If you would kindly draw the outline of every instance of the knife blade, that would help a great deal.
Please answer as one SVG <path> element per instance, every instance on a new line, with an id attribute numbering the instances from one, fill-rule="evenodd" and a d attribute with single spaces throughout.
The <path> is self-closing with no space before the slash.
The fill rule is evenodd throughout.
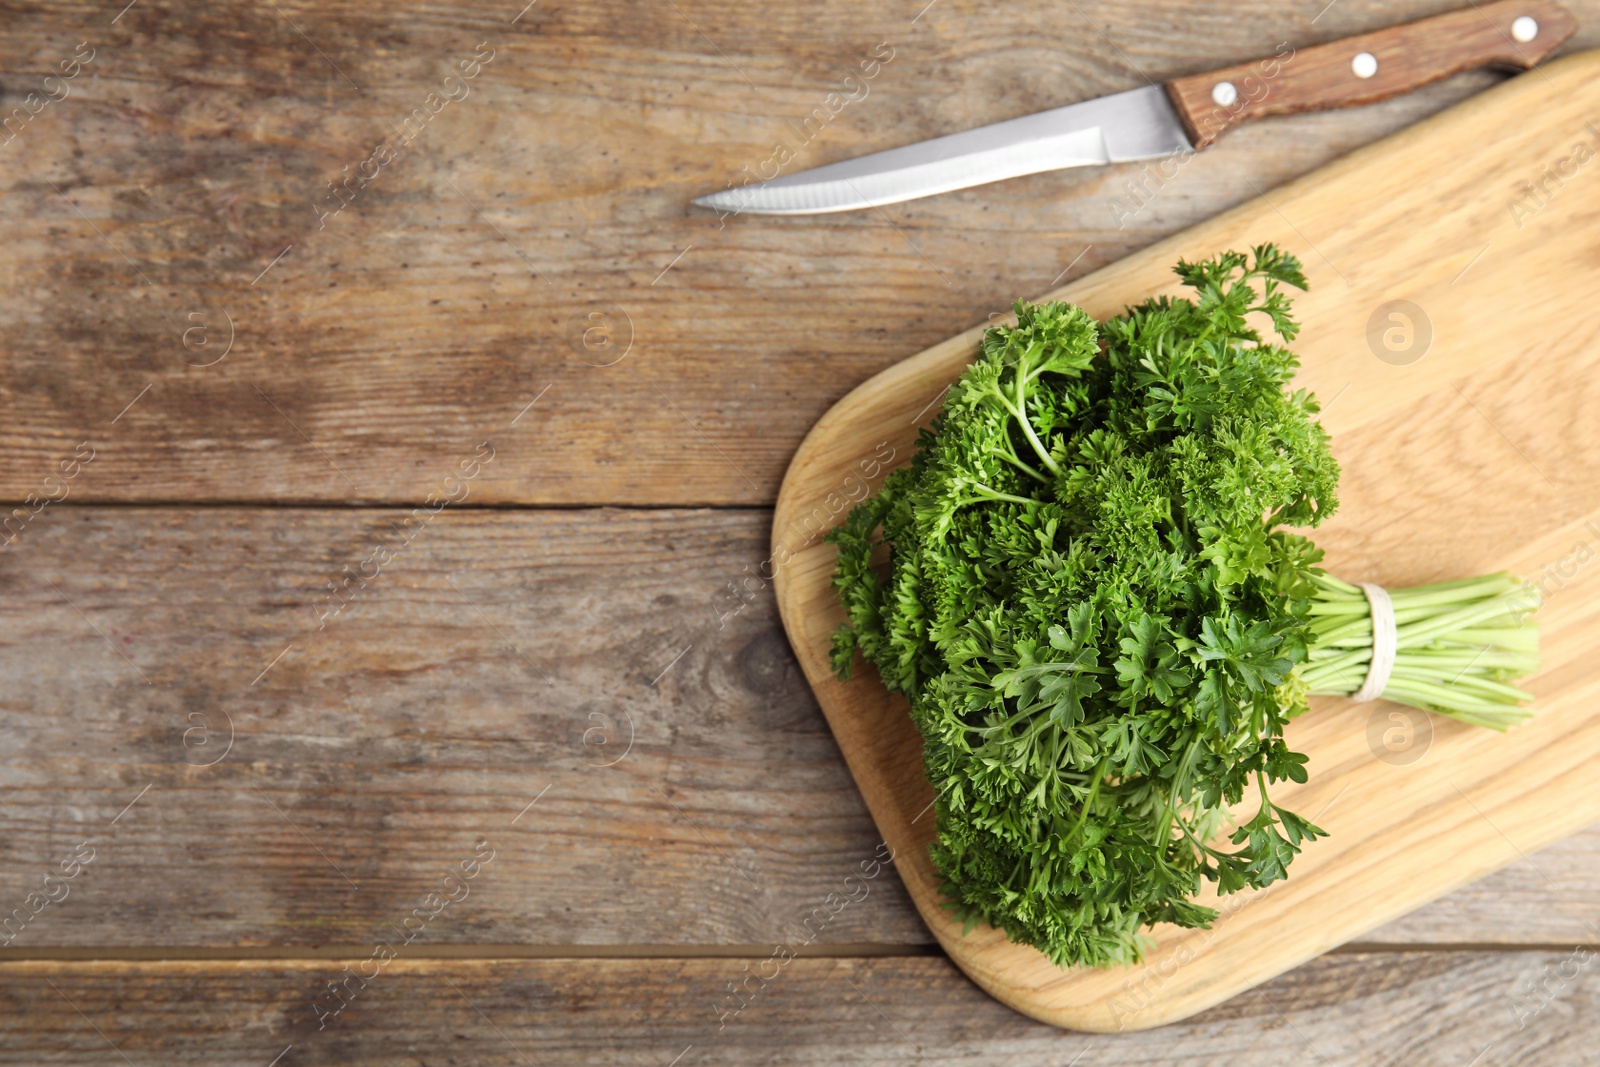
<path id="1" fill-rule="evenodd" d="M 751 182 L 694 199 L 694 203 L 727 214 L 805 215 L 876 207 L 1044 171 L 1152 159 L 1204 148 L 1239 123 L 1263 116 L 1364 105 L 1405 93 L 1459 71 L 1486 65 L 1524 71 L 1544 59 L 1577 29 L 1576 19 L 1558 4 L 1541 0 L 1501 0 L 1393 27 L 1215 71 L 1151 85 L 760 182 Z"/>
<path id="2" fill-rule="evenodd" d="M 1087 101 L 702 197 L 694 203 L 722 210 L 768 214 L 810 214 L 872 207 L 1054 169 L 1161 157 L 1190 147 L 1190 142 L 1172 104 L 1158 85 Z"/>

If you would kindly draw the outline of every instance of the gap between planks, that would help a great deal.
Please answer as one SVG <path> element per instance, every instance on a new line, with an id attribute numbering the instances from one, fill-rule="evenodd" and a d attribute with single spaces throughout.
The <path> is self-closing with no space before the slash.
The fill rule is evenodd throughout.
<path id="1" fill-rule="evenodd" d="M 0 965 L 28 962 L 181 962 L 314 961 L 364 958 L 371 950 L 365 943 L 310 946 L 64 946 L 0 951 Z M 768 945 L 567 945 L 463 944 L 410 947 L 406 953 L 407 959 L 478 961 L 529 959 L 537 960 L 764 959 L 772 954 Z M 1600 951 L 1600 944 L 1581 945 L 1571 942 L 1484 943 L 1466 942 L 1372 943 L 1355 941 L 1334 948 L 1324 955 L 1386 955 L 1428 953 L 1520 953 L 1565 952 L 1581 947 Z M 937 945 L 846 943 L 810 947 L 799 956 L 821 959 L 942 957 L 946 955 Z"/>
<path id="2" fill-rule="evenodd" d="M 424 502 L 407 500 L 377 500 L 341 501 L 285 499 L 280 500 L 228 499 L 187 500 L 177 499 L 102 500 L 87 498 L 51 504 L 51 510 L 156 510 L 189 511 L 224 510 L 243 511 L 293 510 L 341 512 L 370 511 L 390 511 L 424 506 Z M 521 502 L 461 503 L 449 505 L 449 511 L 502 512 L 557 512 L 599 510 L 650 512 L 684 511 L 753 512 L 773 512 L 775 501 L 738 503 L 697 501 L 664 503 L 636 503 L 613 501 L 567 502 Z M 25 506 L 22 501 L 0 499 L 0 513 Z"/>
<path id="3" fill-rule="evenodd" d="M 256 961 L 337 960 L 367 957 L 371 952 L 370 943 L 305 946 L 51 946 L 0 951 L 0 966 L 17 962 L 141 961 Z M 406 947 L 406 959 L 486 961 L 512 959 L 539 959 L 544 960 L 734 958 L 767 959 L 773 952 L 771 944 L 708 945 L 580 945 L 454 944 Z M 796 955 L 806 958 L 845 959 L 943 956 L 936 944 L 843 943 L 811 946 Z"/>

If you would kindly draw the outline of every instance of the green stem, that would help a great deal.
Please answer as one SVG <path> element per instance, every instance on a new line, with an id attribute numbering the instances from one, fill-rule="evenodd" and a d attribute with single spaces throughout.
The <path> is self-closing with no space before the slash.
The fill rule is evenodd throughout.
<path id="1" fill-rule="evenodd" d="M 1043 474 L 1023 461 L 1014 454 L 1014 450 L 1008 447 L 1006 451 L 997 452 L 1000 458 L 1032 477 L 1038 481 L 1047 483 L 1051 481 Z"/>
<path id="2" fill-rule="evenodd" d="M 1008 402 L 1007 406 L 1020 425 L 1033 448 L 1047 469 L 1055 476 L 1060 476 L 1061 472 L 1060 466 L 1052 459 L 1033 429 L 1026 413 L 1025 390 L 1027 377 L 1019 364 L 1016 380 L 1016 402 L 1014 408 Z"/>
<path id="3" fill-rule="evenodd" d="M 1505 729 L 1530 714 L 1523 706 L 1533 696 L 1509 683 L 1539 669 L 1537 626 L 1528 617 L 1539 604 L 1538 590 L 1505 573 L 1389 591 L 1396 617 L 1397 653 L 1382 698 L 1496 729 Z M 1372 654 L 1371 609 L 1361 588 L 1321 574 L 1309 610 L 1311 645 L 1306 661 L 1297 668 L 1302 682 L 1315 694 L 1350 695 L 1364 684 Z"/>
<path id="4" fill-rule="evenodd" d="M 997 491 L 980 483 L 975 483 L 974 487 L 978 492 L 978 496 L 967 503 L 974 503 L 982 500 L 1011 502 L 1025 505 L 1038 504 L 1039 500 L 1032 498 Z"/>
<path id="5" fill-rule="evenodd" d="M 1186 749 L 1174 774 L 1172 785 L 1156 833 L 1152 840 L 1165 844 L 1167 840 L 1173 819 L 1176 814 L 1181 794 L 1201 742 L 1201 733 L 1197 730 Z"/>
<path id="6" fill-rule="evenodd" d="M 1080 814 L 1071 830 L 1064 840 L 1063 849 L 1074 841 L 1086 822 L 1095 801 L 1110 758 L 1109 753 L 1101 760 L 1094 773 L 1093 782 L 1083 804 Z"/>

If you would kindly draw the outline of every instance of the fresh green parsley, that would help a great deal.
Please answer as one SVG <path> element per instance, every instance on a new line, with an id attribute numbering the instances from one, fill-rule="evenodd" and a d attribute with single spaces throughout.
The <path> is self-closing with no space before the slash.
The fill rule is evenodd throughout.
<path id="1" fill-rule="evenodd" d="M 1303 534 L 1335 511 L 1338 473 L 1312 394 L 1287 389 L 1299 362 L 1285 346 L 1297 334 L 1285 288 L 1306 288 L 1298 260 L 1268 245 L 1175 267 L 1193 299 L 1154 298 L 1103 324 L 1067 303 L 1016 304 L 1016 325 L 991 328 L 911 460 L 829 535 L 839 550 L 835 581 L 850 619 L 834 636 L 834 668 L 845 678 L 859 652 L 891 690 L 905 695 L 925 740 L 925 768 L 937 794 L 938 837 L 932 851 L 948 903 L 970 926 L 982 919 L 1046 953 L 1056 964 L 1104 966 L 1139 960 L 1153 923 L 1206 927 L 1217 913 L 1192 901 L 1205 878 L 1225 894 L 1282 880 L 1299 849 L 1325 832 L 1269 798 L 1270 782 L 1305 782 L 1307 757 L 1287 747 L 1282 730 L 1314 693 L 1349 694 L 1361 686 L 1372 651 L 1371 613 L 1363 592 L 1320 571 L 1321 552 Z M 1393 592 L 1400 642 L 1386 698 L 1502 730 L 1526 713 L 1511 680 L 1537 669 L 1536 592 L 1507 575 Z"/>

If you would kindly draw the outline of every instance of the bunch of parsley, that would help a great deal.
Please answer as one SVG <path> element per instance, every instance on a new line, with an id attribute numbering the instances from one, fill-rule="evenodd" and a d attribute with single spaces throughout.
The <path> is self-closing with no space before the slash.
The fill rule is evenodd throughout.
<path id="1" fill-rule="evenodd" d="M 1305 758 L 1283 742 L 1284 723 L 1306 708 L 1309 670 L 1326 683 L 1316 691 L 1349 692 L 1362 684 L 1372 631 L 1361 590 L 1321 574 L 1317 547 L 1284 527 L 1315 527 L 1336 508 L 1338 471 L 1312 395 L 1285 389 L 1298 365 L 1295 355 L 1251 326 L 1263 316 L 1285 343 L 1298 332 L 1283 287 L 1306 287 L 1297 259 L 1269 245 L 1175 268 L 1195 299 L 1154 298 L 1103 324 L 1070 304 L 1016 305 L 1016 325 L 991 328 L 912 459 L 829 535 L 840 549 L 835 580 L 850 619 L 834 636 L 834 667 L 848 678 L 857 651 L 911 704 L 937 797 L 938 837 L 932 853 L 949 903 L 970 925 L 981 919 L 1044 951 L 1059 965 L 1110 965 L 1139 959 L 1152 923 L 1205 926 L 1217 913 L 1191 901 L 1205 878 L 1227 893 L 1280 880 L 1302 845 L 1325 832 L 1268 798 L 1270 781 L 1306 781 Z M 1499 577 L 1417 590 L 1417 608 L 1396 613 L 1419 637 L 1401 655 L 1423 656 L 1427 691 L 1396 698 L 1451 714 L 1460 699 L 1486 723 L 1527 696 L 1502 680 L 1533 663 L 1518 613 L 1530 607 L 1522 584 Z M 1458 666 L 1476 650 L 1462 677 L 1500 692 L 1452 691 L 1436 664 Z M 1230 812 L 1249 794 L 1255 814 L 1238 823 Z"/>

